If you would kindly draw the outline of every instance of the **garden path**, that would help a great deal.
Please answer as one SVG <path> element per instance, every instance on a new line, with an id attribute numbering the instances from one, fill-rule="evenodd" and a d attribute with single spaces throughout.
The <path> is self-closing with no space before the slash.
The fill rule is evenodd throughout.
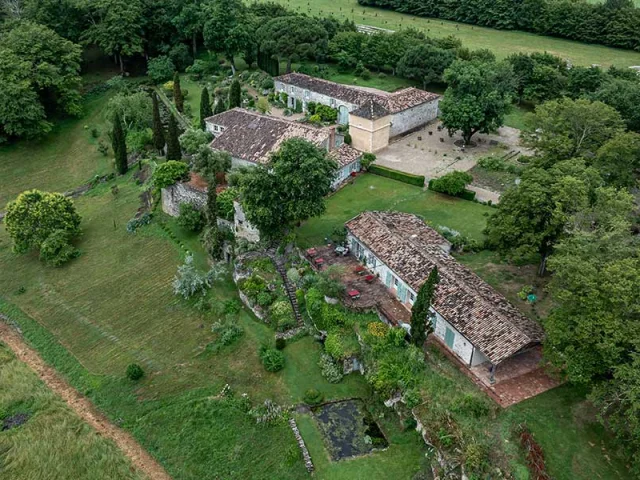
<path id="1" fill-rule="evenodd" d="M 49 388 L 63 399 L 70 408 L 101 435 L 113 441 L 116 445 L 129 459 L 134 467 L 152 480 L 172 480 L 164 469 L 148 452 L 144 450 L 132 436 L 112 423 L 85 397 L 81 394 L 65 380 L 61 376 L 55 369 L 47 365 L 37 352 L 26 344 L 17 331 L 11 328 L 6 322 L 10 320 L 0 314 L 0 340 L 12 350 L 18 359 L 27 364 Z"/>

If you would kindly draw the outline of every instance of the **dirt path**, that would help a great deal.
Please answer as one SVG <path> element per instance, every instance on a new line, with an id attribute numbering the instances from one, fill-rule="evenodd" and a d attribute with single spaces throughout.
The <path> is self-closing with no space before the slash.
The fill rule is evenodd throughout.
<path id="1" fill-rule="evenodd" d="M 117 446 L 129 459 L 135 468 L 152 480 L 172 480 L 160 464 L 147 452 L 143 449 L 131 435 L 111 423 L 104 415 L 100 413 L 90 401 L 65 381 L 55 369 L 47 365 L 35 350 L 28 346 L 16 331 L 0 319 L 0 341 L 4 342 L 15 354 L 22 361 L 32 368 L 44 383 L 67 403 L 69 407 L 101 435 L 114 441 Z"/>

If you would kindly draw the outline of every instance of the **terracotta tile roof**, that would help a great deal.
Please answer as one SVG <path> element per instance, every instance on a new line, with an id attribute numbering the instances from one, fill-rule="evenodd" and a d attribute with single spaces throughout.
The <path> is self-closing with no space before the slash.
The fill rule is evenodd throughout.
<path id="1" fill-rule="evenodd" d="M 492 363 L 497 364 L 526 347 L 539 343 L 543 337 L 542 328 L 535 322 L 525 316 L 501 295 L 474 273 L 442 250 L 441 246 L 446 240 L 415 215 L 395 212 L 364 212 L 348 222 L 346 226 L 354 236 L 360 240 L 384 263 L 406 282 L 416 293 L 428 276 L 433 267 L 437 265 L 440 278 L 433 304 L 434 309 L 481 351 Z"/>
<path id="2" fill-rule="evenodd" d="M 299 73 L 291 73 L 274 78 L 274 80 L 335 98 L 357 106 L 362 106 L 369 101 L 373 101 L 392 114 L 435 100 L 440 95 L 411 87 L 391 93 L 375 89 L 365 89 L 341 84 Z"/>
<path id="3" fill-rule="evenodd" d="M 302 138 L 316 144 L 320 144 L 329 138 L 330 130 L 315 127 L 271 116 L 260 114 L 243 109 L 236 108 L 208 118 L 206 122 L 224 127 L 224 131 L 215 138 L 210 144 L 211 149 L 228 151 L 233 157 L 255 163 L 266 163 L 271 152 L 276 151 L 285 140 L 297 137 Z"/>
<path id="4" fill-rule="evenodd" d="M 373 120 L 384 117 L 389 115 L 389 111 L 381 105 L 373 100 L 369 100 L 363 105 L 350 113 L 358 117 Z"/>
<path id="5" fill-rule="evenodd" d="M 338 163 L 339 167 L 343 167 L 348 165 L 358 160 L 362 156 L 361 152 L 346 144 L 342 144 L 340 147 L 329 152 L 329 156 L 334 159 Z"/>

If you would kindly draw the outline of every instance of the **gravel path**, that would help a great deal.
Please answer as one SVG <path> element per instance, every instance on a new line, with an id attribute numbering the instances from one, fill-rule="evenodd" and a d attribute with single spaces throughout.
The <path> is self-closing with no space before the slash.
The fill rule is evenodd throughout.
<path id="1" fill-rule="evenodd" d="M 147 452 L 143 449 L 131 435 L 113 424 L 95 408 L 91 401 L 82 395 L 66 381 L 61 376 L 56 370 L 45 363 L 36 351 L 27 345 L 18 333 L 0 319 L 0 341 L 4 342 L 14 353 L 16 357 L 32 368 L 44 383 L 67 403 L 69 407 L 101 435 L 112 440 L 130 461 L 135 468 L 152 480 L 172 480 L 160 464 Z"/>

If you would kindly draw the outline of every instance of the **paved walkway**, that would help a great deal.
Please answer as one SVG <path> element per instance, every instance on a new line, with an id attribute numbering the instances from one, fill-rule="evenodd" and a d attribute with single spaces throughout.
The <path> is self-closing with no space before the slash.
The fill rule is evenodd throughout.
<path id="1" fill-rule="evenodd" d="M 130 434 L 112 424 L 103 414 L 98 411 L 91 401 L 82 395 L 62 378 L 56 370 L 46 364 L 35 350 L 28 346 L 17 332 L 2 320 L 8 320 L 0 314 L 0 341 L 4 342 L 14 353 L 18 359 L 27 364 L 51 390 L 61 397 L 75 413 L 91 426 L 101 435 L 113 441 L 117 446 L 130 461 L 135 468 L 152 480 L 172 480 L 160 464 L 145 450 L 138 443 Z"/>

